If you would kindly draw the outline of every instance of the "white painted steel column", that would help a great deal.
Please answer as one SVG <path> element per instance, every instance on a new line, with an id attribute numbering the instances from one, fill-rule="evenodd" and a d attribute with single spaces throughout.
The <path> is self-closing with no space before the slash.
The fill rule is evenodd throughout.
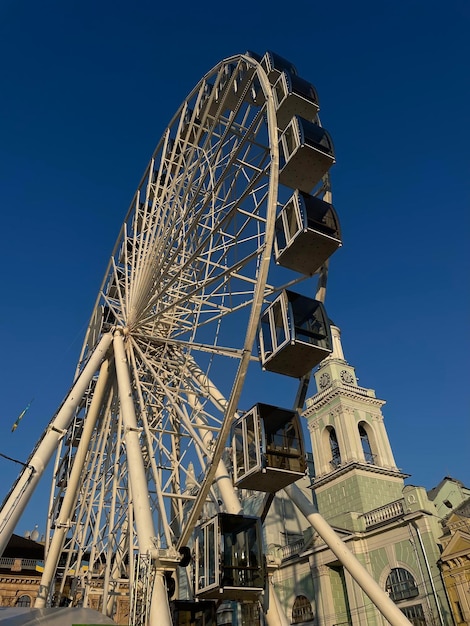
<path id="1" fill-rule="evenodd" d="M 100 372 L 93 395 L 92 401 L 86 418 L 78 447 L 76 453 L 62 504 L 56 521 L 54 534 L 51 541 L 50 547 L 47 553 L 37 598 L 34 606 L 38 608 L 45 608 L 51 583 L 54 579 L 66 536 L 69 529 L 72 512 L 77 496 L 84 463 L 96 422 L 100 412 L 109 375 L 109 361 L 105 360 L 102 364 Z"/>
<path id="2" fill-rule="evenodd" d="M 290 623 L 285 615 L 276 593 L 271 574 L 268 577 L 268 609 L 265 614 L 266 620 L 268 626 L 289 626 Z"/>
<path id="3" fill-rule="evenodd" d="M 321 515 L 313 504 L 304 495 L 297 485 L 293 484 L 284 488 L 285 492 L 302 513 L 346 569 L 392 626 L 410 626 L 410 623 L 404 615 L 383 589 L 378 584 L 350 551 L 345 544 Z"/>
<path id="4" fill-rule="evenodd" d="M 142 554 L 151 554 L 155 547 L 154 540 L 155 532 L 152 514 L 150 509 L 147 479 L 143 462 L 140 438 L 140 431 L 137 424 L 131 381 L 121 332 L 117 331 L 114 335 L 114 346 L 119 398 L 124 429 L 124 441 L 126 446 L 129 480 L 130 480 L 139 549 Z"/>
<path id="5" fill-rule="evenodd" d="M 148 491 L 147 479 L 144 466 L 135 410 L 132 387 L 122 334 L 118 330 L 114 335 L 114 347 L 117 379 L 122 418 L 125 431 L 124 440 L 126 447 L 129 480 L 131 488 L 134 517 L 136 525 L 138 546 L 141 554 L 147 554 L 152 559 L 153 565 L 158 569 L 159 565 L 154 542 L 155 532 Z M 169 604 L 162 571 L 156 571 L 150 610 L 149 626 L 172 626 Z"/>
<path id="6" fill-rule="evenodd" d="M 223 460 L 221 459 L 218 464 L 215 476 L 215 482 L 218 486 L 226 511 L 231 514 L 243 514 L 243 507 L 242 507 L 232 482 L 232 478 L 231 478 Z"/>
<path id="7" fill-rule="evenodd" d="M 227 513 L 234 514 L 243 514 L 243 509 L 225 463 L 221 458 L 216 469 L 214 481 L 217 485 Z M 223 412 L 227 403 L 225 399 L 215 386 L 200 369 L 195 366 L 190 370 L 193 376 L 197 372 L 197 382 L 209 391 L 209 396 L 215 405 Z M 208 450 L 214 439 L 212 432 L 206 429 L 202 419 L 196 418 L 195 423 L 197 428 L 199 425 L 199 434 L 204 445 Z M 194 394 L 188 393 L 188 399 L 193 409 L 202 413 L 203 408 L 197 399 Z"/>
<path id="8" fill-rule="evenodd" d="M 87 387 L 106 355 L 112 340 L 112 335 L 108 333 L 103 335 L 98 345 L 74 384 L 59 410 L 50 423 L 48 428 L 16 482 L 7 499 L 0 513 L 0 555 L 2 554 L 31 496 L 59 442 L 71 422 L 74 413 L 85 392 Z"/>

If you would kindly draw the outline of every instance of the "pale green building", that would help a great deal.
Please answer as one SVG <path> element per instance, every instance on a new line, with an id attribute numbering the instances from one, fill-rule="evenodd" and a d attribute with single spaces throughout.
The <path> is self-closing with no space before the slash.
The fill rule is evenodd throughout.
<path id="1" fill-rule="evenodd" d="M 355 369 L 344 359 L 339 328 L 332 326 L 334 352 L 323 361 L 315 375 L 318 392 L 307 400 L 304 414 L 310 436 L 315 466 L 309 480 L 301 481 L 303 489 L 316 501 L 319 511 L 344 540 L 350 549 L 380 585 L 392 598 L 415 626 L 431 625 L 450 626 L 454 625 L 437 563 L 440 556 L 438 540 L 442 533 L 436 508 L 423 487 L 405 486 L 405 475 L 396 465 L 382 415 L 383 400 L 377 399 L 374 390 L 358 386 Z M 326 545 L 313 531 L 288 499 L 278 493 L 266 521 L 266 540 L 269 552 L 280 560 L 280 567 L 274 574 L 274 583 L 289 623 L 310 626 L 381 626 L 388 623 Z"/>

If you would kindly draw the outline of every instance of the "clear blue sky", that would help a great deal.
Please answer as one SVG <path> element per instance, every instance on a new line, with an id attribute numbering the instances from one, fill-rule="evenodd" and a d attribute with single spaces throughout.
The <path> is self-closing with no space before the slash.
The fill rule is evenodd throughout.
<path id="1" fill-rule="evenodd" d="M 160 3 L 147 1 L 0 0 L 0 176 L 3 266 L 1 324 L 3 330 L 1 355 L 0 452 L 24 461 L 68 390 L 84 334 L 105 266 L 129 203 L 155 145 L 177 107 L 200 78 L 221 59 L 239 52 L 273 50 L 297 64 L 300 75 L 314 83 L 320 96 L 322 122 L 334 139 L 337 161 L 332 173 L 334 203 L 342 223 L 344 246 L 332 259 L 327 304 L 329 316 L 342 328 L 345 357 L 356 367 L 361 386 L 372 387 L 387 402 L 383 412 L 398 466 L 411 475 L 410 482 L 432 488 L 447 474 L 470 484 L 469 458 L 469 205 L 469 83 L 468 78 L 470 7 L 467 0 L 382 2 L 361 1 L 291 2 L 197 2 Z M 44 485 L 17 529 L 21 533 L 42 521 L 49 486 Z M 20 468 L 0 458 L 1 500 Z M 9 431 L 18 414 L 34 396 L 32 407 L 15 433 Z"/>

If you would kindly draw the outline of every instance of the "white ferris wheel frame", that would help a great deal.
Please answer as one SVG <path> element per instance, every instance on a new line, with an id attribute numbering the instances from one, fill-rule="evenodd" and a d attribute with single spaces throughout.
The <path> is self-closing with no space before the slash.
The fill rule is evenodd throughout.
<path id="1" fill-rule="evenodd" d="M 122 573 L 127 567 L 130 587 L 141 585 L 141 600 L 134 600 L 132 623 L 172 625 L 163 570 L 176 567 L 205 506 L 237 514 L 243 511 L 224 459 L 225 448 L 250 365 L 263 304 L 286 284 L 268 284 L 278 201 L 279 152 L 276 110 L 272 86 L 264 69 L 252 56 L 238 55 L 223 60 L 202 78 L 171 120 L 140 183 L 115 246 L 92 316 L 73 385 L 4 503 L 0 514 L 0 548 L 1 552 L 54 452 L 58 449 L 51 497 L 46 562 L 36 606 L 46 606 L 62 552 L 69 550 L 65 569 L 76 571 L 84 582 L 93 580 L 90 571 L 81 570 L 85 554 L 97 564 L 103 559 L 103 605 L 112 612 L 113 596 L 123 583 Z M 342 543 L 293 485 L 285 490 L 393 625 L 409 623 L 356 560 L 345 555 Z M 220 358 L 237 363 L 227 394 L 210 377 L 213 360 Z M 225 321 L 242 313 L 246 323 L 242 341 L 236 346 L 226 343 Z M 287 624 L 271 584 L 267 619 L 270 626 Z M 225 97 L 234 91 L 238 94 L 229 114 L 224 114 Z M 257 105 L 248 104 L 246 95 L 253 86 L 258 90 Z M 194 473 L 194 462 L 200 463 L 201 479 Z M 324 299 L 324 281 L 319 296 Z M 328 185 L 321 192 L 330 194 Z"/>

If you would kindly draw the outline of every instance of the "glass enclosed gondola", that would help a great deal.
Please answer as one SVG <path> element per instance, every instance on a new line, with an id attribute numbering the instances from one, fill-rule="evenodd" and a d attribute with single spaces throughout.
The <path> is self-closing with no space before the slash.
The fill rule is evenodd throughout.
<path id="1" fill-rule="evenodd" d="M 260 403 L 247 412 L 236 421 L 232 430 L 232 441 L 234 476 L 234 484 L 239 487 L 267 492 L 275 492 L 292 483 L 305 475 L 306 463 L 299 414 L 295 411 Z"/>
<path id="2" fill-rule="evenodd" d="M 338 216 L 332 205 L 318 198 L 296 190 L 280 211 L 276 221 L 276 235 L 274 245 L 275 260 L 277 264 L 305 275 L 313 275 L 321 266 L 341 245 L 341 234 Z"/>
<path id="3" fill-rule="evenodd" d="M 315 88 L 312 84 L 296 75 L 292 75 L 284 71 L 280 75 L 274 86 L 273 92 L 276 106 L 278 128 L 284 129 L 292 118 L 297 115 L 308 120 L 314 120 L 319 109 L 318 98 Z"/>
<path id="4" fill-rule="evenodd" d="M 262 314 L 258 338 L 260 358 L 263 369 L 285 375 L 300 378 L 321 362 L 332 350 L 332 342 L 329 324 L 325 309 L 321 302 L 284 289 L 280 294 Z"/>
<path id="5" fill-rule="evenodd" d="M 272 85 L 283 71 L 287 71 L 292 75 L 297 75 L 297 69 L 293 63 L 279 55 L 271 51 L 267 51 L 261 58 L 258 58 Z M 251 53 L 250 53 L 251 56 L 256 56 Z"/>
<path id="6" fill-rule="evenodd" d="M 256 599 L 264 589 L 265 581 L 265 569 L 262 544 L 261 524 L 259 518 L 225 513 L 220 513 L 201 525 L 197 530 L 197 537 L 195 549 L 195 596 L 199 598 L 226 600 L 248 601 Z"/>
<path id="7" fill-rule="evenodd" d="M 268 51 L 262 56 L 249 50 L 245 55 L 249 56 L 258 61 L 266 73 L 270 84 L 273 85 L 278 79 L 282 72 L 286 72 L 292 76 L 297 76 L 297 69 L 290 61 L 272 52 Z M 261 87 L 259 84 L 253 86 L 251 97 L 255 105 L 261 105 L 264 99 L 264 96 Z"/>
<path id="8" fill-rule="evenodd" d="M 331 138 L 325 129 L 316 124 L 295 115 L 282 134 L 280 140 L 280 166 L 279 179 L 280 183 L 293 189 L 298 189 L 305 193 L 310 193 L 335 162 L 334 150 Z"/>

